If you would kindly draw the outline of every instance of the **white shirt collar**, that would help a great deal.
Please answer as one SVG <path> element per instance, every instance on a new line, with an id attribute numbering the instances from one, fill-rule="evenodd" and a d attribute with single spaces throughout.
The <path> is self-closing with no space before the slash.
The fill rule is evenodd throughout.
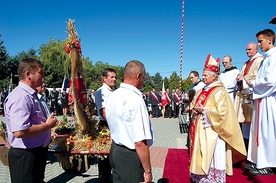
<path id="1" fill-rule="evenodd" d="M 120 87 L 132 90 L 133 91 L 142 97 L 142 93 L 135 87 L 132 85 L 126 83 L 122 83 L 121 82 Z"/>

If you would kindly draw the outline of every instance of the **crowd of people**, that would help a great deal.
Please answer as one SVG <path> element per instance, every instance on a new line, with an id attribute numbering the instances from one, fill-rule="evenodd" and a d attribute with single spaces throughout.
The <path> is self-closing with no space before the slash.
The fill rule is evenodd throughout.
<path id="1" fill-rule="evenodd" d="M 74 102 L 72 97 L 71 88 L 63 88 L 57 89 L 54 85 L 51 89 L 47 87 L 45 83 L 41 86 L 43 91 L 42 91 L 41 95 L 42 95 L 48 108 L 49 108 L 50 112 L 52 112 L 57 116 L 63 115 L 64 116 L 72 116 L 74 112 L 72 107 Z M 93 90 L 87 90 L 87 94 L 86 99 L 87 97 L 87 103 L 92 106 L 95 106 L 93 107 L 96 111 L 95 100 L 95 91 Z"/>
<path id="2" fill-rule="evenodd" d="M 241 71 L 232 65 L 232 59 L 230 55 L 223 56 L 222 63 L 225 69 L 220 74 L 220 59 L 214 59 L 212 55 L 208 55 L 203 68 L 202 81 L 197 71 L 191 71 L 189 77 L 193 83 L 188 91 L 184 92 L 179 89 L 171 90 L 167 89 L 164 93 L 158 92 L 153 88 L 150 92 L 141 93 L 141 89 L 145 80 L 146 70 L 142 62 L 135 60 L 128 61 L 124 69 L 124 80 L 118 89 L 114 90 L 116 83 L 116 71 L 110 67 L 104 70 L 101 77 L 102 86 L 95 91 L 89 91 L 87 95 L 88 103 L 94 104 L 99 118 L 99 125 L 110 129 L 112 143 L 109 156 L 105 160 L 100 160 L 98 165 L 99 173 L 99 182 L 110 182 L 111 170 L 113 183 L 126 182 L 152 182 L 152 171 L 149 148 L 153 143 L 153 132 L 150 118 L 176 118 L 183 113 L 189 113 L 190 126 L 187 144 L 191 160 L 190 162 L 191 182 L 226 182 L 226 175 L 233 175 L 232 165 L 235 163 L 247 160 L 245 166 L 254 175 L 272 175 L 276 166 L 276 158 L 275 154 L 276 146 L 276 115 L 274 108 L 276 101 L 276 81 L 275 77 L 276 63 L 275 33 L 269 29 L 265 29 L 256 34 L 258 44 L 251 42 L 246 45 L 246 53 L 249 58 L 245 63 Z M 45 172 L 47 147 L 51 140 L 51 130 L 56 124 L 56 115 L 67 115 L 69 106 L 74 102 L 70 97 L 70 90 L 57 91 L 55 86 L 52 91 L 47 91 L 44 81 L 44 66 L 39 60 L 31 59 L 26 59 L 20 62 L 18 71 L 20 80 L 19 84 L 2 102 L 4 108 L 7 127 L 8 141 L 11 147 L 9 151 L 10 173 L 12 182 L 43 182 Z M 258 45 L 264 53 L 262 56 L 258 51 Z M 1 92 L 1 99 L 5 93 Z"/>
<path id="3" fill-rule="evenodd" d="M 143 98 L 148 110 L 148 112 L 151 118 L 157 118 L 161 117 L 168 118 L 177 118 L 179 117 L 179 113 L 185 112 L 184 109 L 186 105 L 187 95 L 188 94 L 179 89 L 172 90 L 172 93 L 168 88 L 163 94 L 162 91 L 159 92 L 158 93 L 154 87 L 150 92 L 143 92 Z M 162 100 L 162 97 L 166 97 L 164 98 Z M 165 99 L 165 104 L 164 102 Z"/>
<path id="4" fill-rule="evenodd" d="M 161 117 L 168 118 L 178 118 L 180 113 L 184 113 L 187 106 L 188 93 L 184 92 L 180 89 L 176 89 L 171 91 L 168 89 L 166 89 L 165 94 L 160 91 L 158 93 L 154 87 L 150 92 L 142 92 L 143 98 L 145 103 L 147 107 L 148 113 L 151 118 L 157 118 Z M 43 85 L 43 90 L 42 94 L 45 99 L 47 105 L 51 112 L 55 113 L 56 116 L 64 115 L 65 116 L 70 116 L 73 112 L 71 109 L 73 104 L 72 97 L 70 97 L 70 88 L 65 89 L 57 89 L 54 85 L 49 92 L 49 90 L 46 86 L 46 84 Z M 96 91 L 88 89 L 87 92 L 87 99 L 89 104 L 96 106 Z M 197 76 L 190 77 L 193 83 L 193 78 L 197 78 L 202 83 L 203 83 L 199 78 L 199 73 L 196 71 L 192 71 L 191 74 L 195 73 Z M 162 96 L 166 95 L 166 103 L 164 106 L 162 103 Z M 198 84 L 200 86 L 203 84 Z"/>

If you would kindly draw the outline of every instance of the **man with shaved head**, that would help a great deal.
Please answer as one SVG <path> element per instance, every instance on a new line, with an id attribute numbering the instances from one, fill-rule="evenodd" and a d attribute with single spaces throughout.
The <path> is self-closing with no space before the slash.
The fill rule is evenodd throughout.
<path id="1" fill-rule="evenodd" d="M 258 52 L 258 46 L 255 42 L 251 42 L 247 44 L 246 49 L 246 53 L 249 58 L 245 63 L 237 79 L 238 85 L 239 85 L 239 89 L 236 96 L 234 105 L 237 112 L 238 119 L 241 124 L 242 122 L 242 131 L 245 144 L 246 148 L 248 147 L 248 143 L 250 128 L 251 120 L 253 109 L 248 106 L 247 104 L 243 103 L 244 97 L 240 93 L 245 90 L 249 88 L 248 83 L 251 83 L 254 79 L 255 81 L 256 77 L 257 71 L 260 65 L 260 64 L 264 57 L 259 53 Z"/>
<path id="2" fill-rule="evenodd" d="M 113 183 L 120 183 L 124 182 L 128 183 L 139 182 L 148 183 L 152 182 L 152 172 L 149 147 L 153 142 L 153 134 L 147 109 L 141 93 L 138 89 L 141 89 L 145 80 L 146 72 L 144 64 L 136 60 L 132 60 L 126 64 L 124 71 L 124 81 L 117 90 L 111 93 L 106 104 L 106 116 L 107 122 L 110 128 L 112 143 L 109 157 L 111 166 L 113 169 Z"/>
<path id="3" fill-rule="evenodd" d="M 239 71 L 236 66 L 232 66 L 232 60 L 231 56 L 227 55 L 223 57 L 222 62 L 223 65 L 225 69 L 219 76 L 219 80 L 222 82 L 230 97 L 233 103 L 236 95 L 235 89 L 237 84 L 237 80 L 236 79 L 239 73 Z"/>

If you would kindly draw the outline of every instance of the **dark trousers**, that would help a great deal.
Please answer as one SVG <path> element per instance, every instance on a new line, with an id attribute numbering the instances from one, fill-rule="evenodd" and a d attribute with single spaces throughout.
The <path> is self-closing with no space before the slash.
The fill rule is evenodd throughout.
<path id="1" fill-rule="evenodd" d="M 106 157 L 108 158 L 100 159 L 99 158 L 98 165 L 99 181 L 99 183 L 109 183 L 110 181 L 111 172 L 111 168 L 109 160 L 109 156 Z"/>
<path id="2" fill-rule="evenodd" d="M 173 116 L 174 118 L 178 117 L 179 113 L 179 105 L 174 104 Z"/>
<path id="3" fill-rule="evenodd" d="M 43 183 L 47 157 L 47 148 L 40 147 L 36 148 L 26 149 L 21 149 L 13 148 L 11 147 L 8 154 L 9 167 L 10 171 L 11 181 L 13 183 Z"/>
<path id="4" fill-rule="evenodd" d="M 144 182 L 144 178 L 143 176 L 144 170 L 141 163 L 137 153 L 135 150 L 128 149 L 128 148 L 124 146 L 118 145 L 116 143 L 112 142 L 110 153 L 110 157 L 109 155 L 111 167 L 113 168 L 113 183 L 137 183 Z"/>
<path id="5" fill-rule="evenodd" d="M 190 154 L 190 150 L 191 142 L 190 135 L 191 121 L 189 124 L 188 130 L 189 128 L 188 132 L 187 141 L 186 147 L 187 145 L 188 151 L 187 149 L 188 154 Z"/>
<path id="6" fill-rule="evenodd" d="M 59 105 L 57 101 L 51 101 L 51 112 L 54 112 L 54 109 L 56 111 L 56 115 L 59 115 Z"/>
<path id="7" fill-rule="evenodd" d="M 172 117 L 172 108 L 169 104 L 165 106 L 165 111 L 164 116 L 165 118 Z"/>
<path id="8" fill-rule="evenodd" d="M 158 105 L 152 105 L 152 116 L 155 117 L 159 117 L 158 114 L 158 109 L 159 111 Z"/>
<path id="9" fill-rule="evenodd" d="M 98 167 L 99 179 L 99 183 L 109 183 L 110 181 L 111 172 L 111 168 L 109 160 L 109 156 L 106 157 L 108 158 L 100 159 L 98 161 Z M 99 123 L 99 126 L 101 127 L 105 127 L 109 128 L 108 127 L 107 121 L 102 121 L 102 119 Z"/>

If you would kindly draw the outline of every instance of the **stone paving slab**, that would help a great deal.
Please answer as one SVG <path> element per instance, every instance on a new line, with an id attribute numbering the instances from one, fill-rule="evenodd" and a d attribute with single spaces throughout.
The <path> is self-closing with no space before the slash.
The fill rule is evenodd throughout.
<path id="1" fill-rule="evenodd" d="M 186 143 L 187 133 L 180 133 L 179 126 L 179 122 L 177 118 L 174 119 L 170 118 L 151 118 L 154 134 L 154 143 L 152 147 L 150 147 L 152 168 L 153 176 L 153 183 L 162 183 L 162 178 L 165 160 L 169 148 L 186 148 Z M 98 174 L 97 159 L 91 159 L 90 162 L 88 171 L 86 173 L 83 166 L 79 173 L 75 174 L 69 174 L 64 171 L 54 155 L 50 154 L 47 162 L 45 176 L 45 181 L 49 183 L 62 183 L 66 182 L 73 183 L 98 183 Z M 9 169 L 0 162 L 0 183 L 10 183 Z M 5 120 L 0 116 L 0 122 Z"/>

